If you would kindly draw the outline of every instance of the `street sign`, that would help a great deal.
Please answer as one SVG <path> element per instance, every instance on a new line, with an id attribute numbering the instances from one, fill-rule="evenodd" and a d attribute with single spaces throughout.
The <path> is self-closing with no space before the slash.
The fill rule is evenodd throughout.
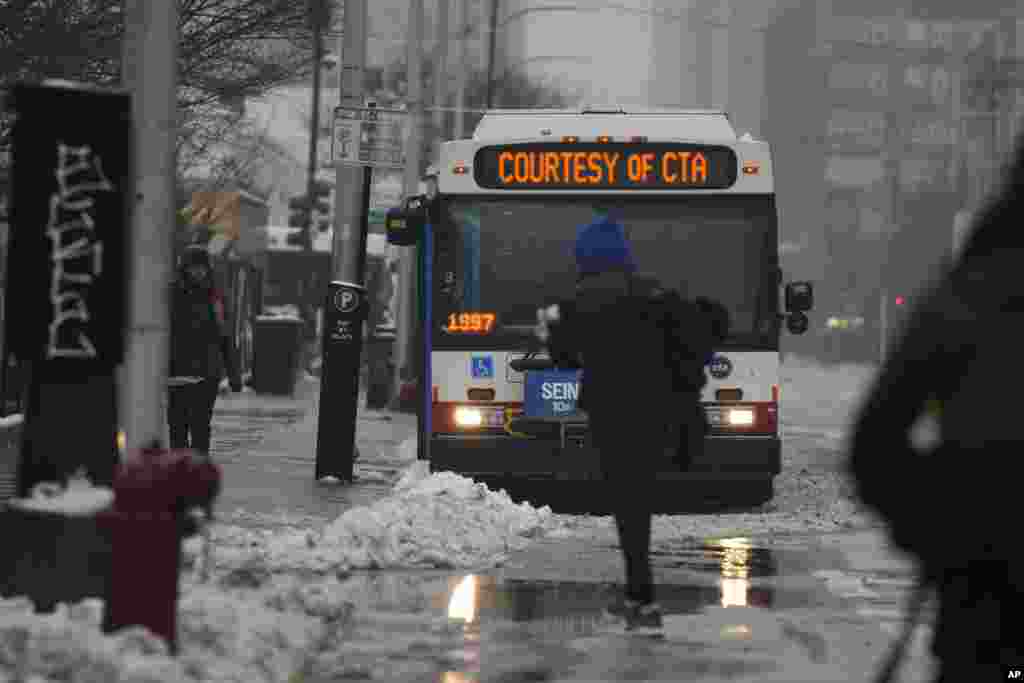
<path id="1" fill-rule="evenodd" d="M 337 107 L 334 111 L 331 158 L 334 163 L 382 168 L 405 168 L 405 144 L 408 126 L 408 115 L 406 111 L 368 107 Z"/>

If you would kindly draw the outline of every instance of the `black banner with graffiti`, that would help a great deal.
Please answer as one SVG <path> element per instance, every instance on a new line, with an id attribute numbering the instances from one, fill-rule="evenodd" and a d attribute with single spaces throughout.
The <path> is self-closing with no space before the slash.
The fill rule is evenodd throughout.
<path id="1" fill-rule="evenodd" d="M 113 367 L 123 361 L 127 303 L 127 255 L 132 190 L 131 97 L 124 93 L 44 84 L 15 86 L 11 103 L 14 113 L 9 246 L 5 332 L 9 350 L 21 360 L 37 362 L 41 369 L 89 373 Z"/>

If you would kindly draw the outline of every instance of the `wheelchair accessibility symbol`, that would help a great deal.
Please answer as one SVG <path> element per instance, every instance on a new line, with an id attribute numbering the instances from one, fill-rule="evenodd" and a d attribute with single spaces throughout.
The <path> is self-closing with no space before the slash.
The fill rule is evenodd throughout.
<path id="1" fill-rule="evenodd" d="M 471 376 L 475 379 L 494 379 L 494 365 L 492 356 L 473 356 L 471 360 Z"/>
<path id="2" fill-rule="evenodd" d="M 334 300 L 335 307 L 342 313 L 350 313 L 356 310 L 360 304 L 360 295 L 356 290 L 350 289 L 342 289 L 335 293 Z"/>

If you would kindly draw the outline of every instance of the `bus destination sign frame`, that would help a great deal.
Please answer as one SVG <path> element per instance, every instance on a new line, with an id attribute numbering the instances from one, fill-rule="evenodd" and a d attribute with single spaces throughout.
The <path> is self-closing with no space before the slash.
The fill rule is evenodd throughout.
<path id="1" fill-rule="evenodd" d="M 653 143 L 553 143 L 517 143 L 482 147 L 475 154 L 473 168 L 474 181 L 482 188 L 491 190 L 596 191 L 623 190 L 650 190 L 673 191 L 700 190 L 727 190 L 735 185 L 739 176 L 739 162 L 736 152 L 728 146 L 663 142 Z"/>

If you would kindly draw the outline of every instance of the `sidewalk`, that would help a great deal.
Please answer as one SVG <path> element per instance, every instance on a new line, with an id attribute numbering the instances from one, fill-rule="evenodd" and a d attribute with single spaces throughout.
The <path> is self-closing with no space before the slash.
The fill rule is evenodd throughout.
<path id="1" fill-rule="evenodd" d="M 356 445 L 361 456 L 356 466 L 356 484 L 326 484 L 313 482 L 319 409 L 319 381 L 313 378 L 301 379 L 294 397 L 276 397 L 245 393 L 222 396 L 218 401 L 214 425 L 214 458 L 223 469 L 224 486 L 217 505 L 220 519 L 236 524 L 263 525 L 269 517 L 308 518 L 311 524 L 335 518 L 350 507 L 367 504 L 386 494 L 399 470 L 407 465 L 396 455 L 397 447 L 405 440 L 415 438 L 416 418 L 412 415 L 367 410 L 361 396 L 357 421 Z M 240 434 L 226 434 L 233 419 L 243 424 Z M 262 430 L 250 423 L 262 420 L 273 421 L 275 426 Z"/>

